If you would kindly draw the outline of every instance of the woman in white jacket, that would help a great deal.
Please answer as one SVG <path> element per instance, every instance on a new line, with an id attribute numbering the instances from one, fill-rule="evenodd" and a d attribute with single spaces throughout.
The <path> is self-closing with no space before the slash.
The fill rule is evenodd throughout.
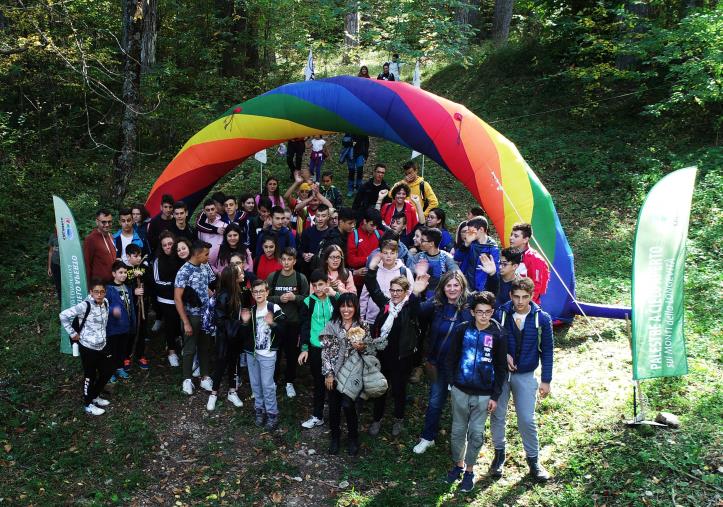
<path id="1" fill-rule="evenodd" d="M 381 246 L 381 263 L 378 268 L 377 273 L 377 281 L 383 293 L 389 298 L 389 289 L 391 280 L 400 276 L 406 276 L 411 286 L 414 282 L 411 270 L 405 267 L 403 262 L 398 257 L 399 243 L 394 240 L 384 240 Z M 380 310 L 371 298 L 366 286 L 364 286 L 361 293 L 360 300 L 360 311 L 361 319 L 369 325 L 373 324 Z"/>
<path id="2" fill-rule="evenodd" d="M 83 395 L 84 411 L 91 415 L 102 415 L 105 411 L 102 407 L 109 405 L 109 401 L 99 396 L 101 391 L 110 378 L 113 372 L 113 364 L 112 355 L 106 339 L 106 330 L 109 314 L 109 306 L 108 301 L 105 297 L 106 291 L 103 281 L 99 279 L 93 279 L 90 283 L 89 296 L 83 301 L 59 314 L 61 324 L 70 337 L 72 342 L 78 343 L 81 361 L 84 372 Z M 73 322 L 76 316 L 78 320 L 77 329 L 73 328 Z M 114 308 L 114 314 L 117 318 L 120 314 L 120 309 Z"/>

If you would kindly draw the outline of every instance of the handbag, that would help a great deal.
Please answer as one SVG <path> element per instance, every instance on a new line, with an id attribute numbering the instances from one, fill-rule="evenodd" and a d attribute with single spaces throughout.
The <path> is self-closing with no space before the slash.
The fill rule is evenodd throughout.
<path id="1" fill-rule="evenodd" d="M 361 359 L 362 365 L 362 377 L 363 387 L 361 397 L 363 399 L 377 398 L 383 395 L 388 389 L 388 384 L 387 380 L 381 372 L 381 365 L 379 360 L 376 356 L 370 355 L 364 355 L 358 354 Z"/>
<path id="2" fill-rule="evenodd" d="M 436 381 L 438 373 L 438 369 L 436 364 L 433 364 L 428 361 L 426 361 L 424 365 L 425 373 L 427 377 L 432 383 Z M 451 320 L 450 325 L 443 339 L 441 344 L 440 349 L 443 349 L 445 344 L 449 337 L 453 329 L 456 327 L 454 322 L 456 321 L 459 311 L 460 310 L 456 310 L 454 315 Z"/>

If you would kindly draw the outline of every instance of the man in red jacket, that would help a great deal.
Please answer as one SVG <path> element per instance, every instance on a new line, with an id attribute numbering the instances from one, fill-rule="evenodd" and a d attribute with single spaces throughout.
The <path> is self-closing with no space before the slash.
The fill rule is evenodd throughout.
<path id="1" fill-rule="evenodd" d="M 88 280 L 99 278 L 106 284 L 111 283 L 113 279 L 111 268 L 116 258 L 116 250 L 114 240 L 110 232 L 113 221 L 112 213 L 105 209 L 99 209 L 96 214 L 96 228 L 84 239 L 83 249 L 86 271 L 86 275 Z"/>
<path id="2" fill-rule="evenodd" d="M 510 237 L 510 247 L 522 252 L 522 261 L 517 270 L 517 275 L 530 278 L 534 284 L 534 302 L 540 305 L 540 297 L 546 293 L 550 274 L 549 266 L 539 252 L 529 246 L 529 241 L 532 235 L 532 226 L 527 223 L 518 222 L 513 225 Z"/>
<path id="3" fill-rule="evenodd" d="M 373 251 L 379 247 L 379 240 L 381 236 L 381 232 L 377 229 L 381 227 L 382 218 L 378 209 L 369 207 L 365 212 L 362 219 L 358 227 L 348 234 L 347 243 L 347 251 L 346 264 L 353 272 L 355 285 L 360 288 L 363 286 L 363 279 L 367 272 L 366 263 L 368 258 Z"/>

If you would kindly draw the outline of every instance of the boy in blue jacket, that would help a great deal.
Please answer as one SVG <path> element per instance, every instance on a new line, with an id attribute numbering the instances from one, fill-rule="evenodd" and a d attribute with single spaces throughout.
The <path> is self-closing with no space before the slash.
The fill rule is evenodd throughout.
<path id="1" fill-rule="evenodd" d="M 118 377 L 128 380 L 129 374 L 121 367 L 127 345 L 134 332 L 135 326 L 135 314 L 133 293 L 126 284 L 127 276 L 127 267 L 123 261 L 117 259 L 113 264 L 111 270 L 114 282 L 106 286 L 106 296 L 109 306 L 109 316 L 106 328 L 106 334 L 112 355 L 113 367 L 115 372 L 110 379 L 110 383 L 115 383 Z"/>
<path id="2" fill-rule="evenodd" d="M 474 467 L 484 440 L 484 431 L 487 415 L 495 413 L 507 372 L 507 349 L 503 331 L 499 324 L 491 318 L 494 312 L 495 297 L 493 293 L 486 291 L 475 293 L 472 297 L 469 310 L 474 318 L 473 322 L 464 322 L 456 327 L 450 341 L 449 348 L 446 358 L 446 368 L 450 376 L 452 407 L 452 420 L 451 443 L 454 466 L 447 475 L 447 482 L 452 483 L 461 478 L 460 491 L 469 493 L 474 487 Z"/>
<path id="3" fill-rule="evenodd" d="M 510 373 L 509 378 L 504 384 L 499 398 L 497 411 L 491 416 L 491 433 L 495 451 L 495 455 L 488 474 L 493 477 L 501 477 L 505 460 L 505 421 L 510 392 L 514 398 L 518 429 L 520 433 L 530 470 L 530 474 L 536 481 L 547 481 L 550 475 L 538 461 L 539 445 L 535 415 L 535 408 L 537 393 L 544 399 L 550 392 L 550 384 L 552 376 L 554 343 L 551 317 L 532 301 L 534 293 L 534 282 L 528 278 L 517 278 L 511 283 L 510 300 L 497 310 L 496 318 L 507 335 L 507 360 Z M 541 381 L 539 385 L 533 373 L 541 362 Z"/>

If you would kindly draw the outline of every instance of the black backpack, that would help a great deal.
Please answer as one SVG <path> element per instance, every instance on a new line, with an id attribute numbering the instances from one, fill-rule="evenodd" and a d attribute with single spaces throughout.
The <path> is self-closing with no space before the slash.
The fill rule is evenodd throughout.
<path id="1" fill-rule="evenodd" d="M 90 313 L 91 307 L 90 302 L 86 301 L 86 308 L 82 322 L 77 315 L 70 324 L 72 328 L 79 336 L 84 326 Z"/>

